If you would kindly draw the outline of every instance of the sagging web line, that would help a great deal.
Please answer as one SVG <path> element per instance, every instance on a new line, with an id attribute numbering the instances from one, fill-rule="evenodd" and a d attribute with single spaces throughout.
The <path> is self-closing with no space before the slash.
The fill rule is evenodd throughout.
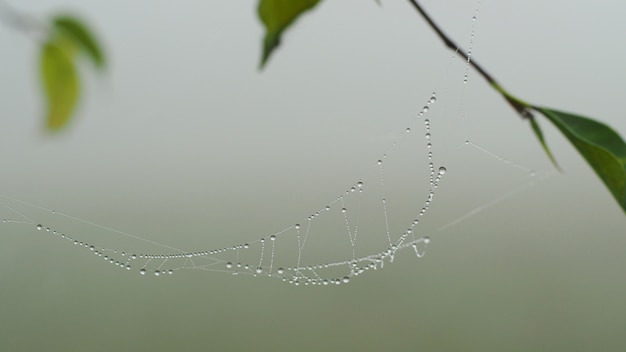
<path id="1" fill-rule="evenodd" d="M 266 276 L 279 279 L 293 284 L 322 285 L 346 283 L 353 277 L 384 267 L 385 261 L 393 261 L 397 252 L 406 248 L 412 248 L 418 257 L 422 257 L 430 240 L 427 236 L 416 236 L 414 229 L 429 208 L 446 170 L 443 166 L 436 168 L 433 159 L 433 149 L 429 119 L 424 118 L 436 100 L 434 92 L 417 116 L 422 121 L 425 131 L 422 138 L 428 158 L 429 190 L 421 208 L 417 209 L 414 219 L 403 233 L 397 235 L 391 228 L 389 222 L 389 211 L 385 188 L 385 163 L 393 148 L 376 161 L 378 182 L 381 192 L 379 202 L 386 223 L 381 235 L 386 239 L 387 247 L 380 251 L 364 255 L 358 250 L 362 229 L 355 223 L 350 202 L 359 203 L 358 196 L 368 191 L 368 184 L 361 180 L 353 184 L 343 193 L 327 204 L 311 213 L 302 224 L 296 223 L 268 236 L 226 247 L 196 251 L 187 251 L 129 233 L 94 223 L 68 214 L 4 195 L 1 205 L 16 218 L 4 218 L 3 223 L 31 226 L 39 232 L 48 233 L 89 251 L 107 262 L 125 270 L 138 270 L 143 275 L 151 273 L 155 276 L 169 275 L 179 270 L 188 269 L 226 272 L 236 275 Z M 137 253 L 98 245 L 34 220 L 9 202 L 46 211 L 53 216 L 83 223 L 101 230 L 118 234 L 164 248 L 169 251 L 157 253 Z M 346 238 L 351 251 L 349 258 L 313 264 L 304 259 L 307 246 L 318 219 L 334 214 L 341 214 Z M 297 256 L 294 262 L 285 264 L 278 254 L 278 244 L 288 237 L 295 237 Z M 343 271 L 341 275 L 329 276 L 328 272 Z M 394 147 L 404 136 L 393 142 Z"/>

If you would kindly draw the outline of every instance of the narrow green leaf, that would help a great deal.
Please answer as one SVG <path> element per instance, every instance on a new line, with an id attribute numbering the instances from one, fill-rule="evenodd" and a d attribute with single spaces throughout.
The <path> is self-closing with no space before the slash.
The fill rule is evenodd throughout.
<path id="1" fill-rule="evenodd" d="M 258 15 L 264 26 L 266 31 L 263 43 L 263 52 L 260 67 L 263 68 L 272 53 L 280 44 L 281 35 L 300 15 L 316 6 L 322 0 L 260 0 L 258 8 Z"/>
<path id="2" fill-rule="evenodd" d="M 561 169 L 553 156 L 546 143 L 544 137 L 539 125 L 534 117 L 533 117 L 529 119 L 533 131 L 538 139 L 544 150 L 555 167 L 559 170 Z"/>
<path id="3" fill-rule="evenodd" d="M 54 18 L 53 23 L 56 30 L 67 36 L 78 45 L 79 48 L 90 57 L 95 66 L 102 69 L 105 65 L 105 58 L 101 47 L 93 34 L 85 23 L 78 19 L 78 18 L 66 15 L 62 15 Z"/>
<path id="4" fill-rule="evenodd" d="M 540 112 L 554 124 L 568 139 L 576 148 L 602 180 L 622 208 L 626 213 L 626 143 L 612 128 L 602 123 L 589 118 L 545 108 L 535 107 L 536 110 Z"/>
<path id="5" fill-rule="evenodd" d="M 73 60 L 73 49 L 70 43 L 59 40 L 54 40 L 44 44 L 42 48 L 40 60 L 42 85 L 47 101 L 47 108 L 46 127 L 50 130 L 58 130 L 66 125 L 70 118 L 78 101 L 79 93 L 79 84 L 77 72 Z"/>

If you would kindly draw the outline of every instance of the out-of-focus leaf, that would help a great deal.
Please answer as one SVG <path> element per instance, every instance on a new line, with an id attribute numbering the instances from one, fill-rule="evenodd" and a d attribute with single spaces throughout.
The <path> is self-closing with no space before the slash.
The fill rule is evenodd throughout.
<path id="1" fill-rule="evenodd" d="M 546 108 L 534 107 L 554 124 L 570 141 L 602 180 L 622 208 L 626 213 L 626 143 L 612 128 L 602 123 L 589 118 Z"/>
<path id="2" fill-rule="evenodd" d="M 76 106 L 79 95 L 79 85 L 78 76 L 73 59 L 74 49 L 71 44 L 62 40 L 54 40 L 45 43 L 42 48 L 40 61 L 41 69 L 41 77 L 43 88 L 47 101 L 47 108 L 46 127 L 50 130 L 57 130 L 65 126 L 69 120 Z"/>
<path id="3" fill-rule="evenodd" d="M 105 57 L 102 49 L 95 37 L 86 24 L 80 20 L 78 18 L 66 15 L 62 15 L 54 18 L 53 22 L 54 28 L 62 34 L 67 36 L 78 45 L 78 47 L 84 51 L 97 68 L 105 68 Z"/>
<path id="4" fill-rule="evenodd" d="M 258 15 L 264 26 L 266 31 L 263 43 L 263 52 L 260 67 L 263 68 L 271 54 L 280 44 L 281 35 L 301 14 L 311 9 L 322 0 L 260 0 L 258 8 Z"/>
<path id="5" fill-rule="evenodd" d="M 539 125 L 534 117 L 530 118 L 529 118 L 532 129 L 538 139 L 544 150 L 555 167 L 559 170 L 560 170 L 560 168 L 548 147 L 546 142 L 545 141 L 544 137 Z"/>

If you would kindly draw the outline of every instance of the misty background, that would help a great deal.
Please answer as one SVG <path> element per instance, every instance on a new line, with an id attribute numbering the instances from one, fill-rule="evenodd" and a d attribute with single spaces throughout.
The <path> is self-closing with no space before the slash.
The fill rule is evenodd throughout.
<path id="1" fill-rule="evenodd" d="M 275 351 L 366 350 L 526 351 L 530 350 L 619 351 L 626 347 L 625 215 L 607 190 L 570 144 L 543 119 L 539 120 L 553 153 L 564 170 L 448 228 L 446 224 L 528 182 L 530 175 L 464 143 L 466 139 L 501 157 L 545 175 L 554 170 L 527 124 L 471 69 L 468 84 L 462 82 L 467 65 L 447 49 L 406 1 L 325 1 L 291 28 L 263 71 L 258 70 L 263 29 L 256 17 L 256 1 L 38 1 L 11 4 L 28 13 L 44 16 L 68 11 L 88 20 L 103 43 L 110 64 L 104 77 L 82 70 L 83 95 L 76 115 L 67 129 L 51 136 L 42 130 L 45 105 L 38 83 L 37 42 L 10 28 L 0 27 L 0 98 L 1 193 L 164 244 L 189 250 L 220 247 L 258 238 L 300 221 L 373 169 L 375 162 L 410 123 L 414 132 L 423 134 L 423 126 L 414 118 L 434 91 L 438 100 L 430 113 L 436 163 L 449 169 L 420 231 L 433 238 L 426 256 L 419 260 L 409 251 L 401 252 L 392 266 L 336 287 L 296 287 L 272 280 L 189 270 L 163 280 L 116 270 L 63 241 L 46 238 L 32 228 L 0 224 L 0 351 L 202 350 L 271 350 Z M 451 1 L 430 1 L 422 2 L 440 27 L 466 49 L 475 25 L 472 55 L 511 92 L 526 101 L 595 118 L 626 134 L 622 99 L 626 86 L 623 3 L 616 1 Z M 144 248 L 144 243 L 62 218 L 57 225 L 67 232 L 113 248 Z M 409 200 L 401 190 L 413 182 L 399 165 L 387 180 L 400 214 Z M 426 170 L 425 150 L 400 144 L 396 159 Z M 34 219 L 47 216 L 41 209 L 25 207 L 26 215 Z M 0 217 L 16 217 L 5 207 Z M 339 244 L 328 242 L 329 251 Z"/>

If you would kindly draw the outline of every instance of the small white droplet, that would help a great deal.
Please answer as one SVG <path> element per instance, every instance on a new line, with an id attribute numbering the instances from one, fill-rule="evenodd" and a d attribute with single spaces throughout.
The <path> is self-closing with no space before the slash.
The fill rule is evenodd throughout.
<path id="1" fill-rule="evenodd" d="M 359 181 L 357 184 L 357 187 L 362 188 L 363 186 L 363 182 Z"/>
<path id="2" fill-rule="evenodd" d="M 438 171 L 439 175 L 444 175 L 446 173 L 447 169 L 443 166 L 441 166 Z"/>
<path id="3" fill-rule="evenodd" d="M 423 239 L 423 243 L 425 244 L 429 244 L 431 240 L 430 239 L 429 237 L 424 237 Z"/>
<path id="4" fill-rule="evenodd" d="M 343 276 L 342 282 L 344 283 L 348 283 L 350 282 L 350 278 L 346 276 L 344 278 Z"/>
<path id="5" fill-rule="evenodd" d="M 342 213 L 346 213 L 347 209 L 346 208 L 342 208 L 341 211 Z"/>
<path id="6" fill-rule="evenodd" d="M 406 132 L 408 133 L 411 132 L 411 128 L 406 128 Z"/>
<path id="7" fill-rule="evenodd" d="M 146 274 L 146 270 L 144 269 L 140 269 L 139 273 L 142 275 L 145 275 Z"/>
<path id="8" fill-rule="evenodd" d="M 473 16 L 472 19 L 472 21 L 476 21 L 477 17 L 475 16 Z"/>
<path id="9" fill-rule="evenodd" d="M 382 165 L 382 160 L 379 159 L 377 162 L 378 165 Z"/>
<path id="10" fill-rule="evenodd" d="M 300 227 L 300 224 L 295 224 L 294 228 L 296 229 L 300 229 L 301 225 Z"/>
<path id="11" fill-rule="evenodd" d="M 155 276 L 160 276 L 161 272 L 158 270 L 157 269 L 154 273 Z"/>
<path id="12" fill-rule="evenodd" d="M 331 210 L 330 209 L 330 206 L 326 206 L 325 209 L 327 211 Z"/>
<path id="13" fill-rule="evenodd" d="M 227 262 L 226 264 L 226 268 L 230 268 L 228 269 L 232 268 L 232 263 L 231 262 Z"/>
<path id="14" fill-rule="evenodd" d="M 430 104 L 434 104 L 436 102 L 436 98 L 434 95 L 430 98 L 429 102 Z"/>
<path id="15" fill-rule="evenodd" d="M 258 274 L 262 273 L 262 268 L 261 267 L 257 267 L 255 271 L 256 271 L 257 275 Z"/>
<path id="16" fill-rule="evenodd" d="M 282 274 L 284 273 L 284 269 L 281 267 L 282 268 L 278 268 L 277 271 L 278 274 Z"/>
<path id="17" fill-rule="evenodd" d="M 37 230 L 42 230 L 43 228 L 44 227 L 40 224 L 39 223 L 36 227 Z"/>

